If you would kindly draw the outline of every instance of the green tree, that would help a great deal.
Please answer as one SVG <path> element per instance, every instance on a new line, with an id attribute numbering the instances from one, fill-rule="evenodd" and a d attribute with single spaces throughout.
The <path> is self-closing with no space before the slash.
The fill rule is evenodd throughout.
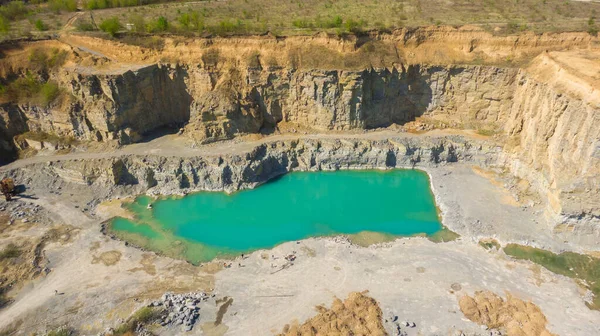
<path id="1" fill-rule="evenodd" d="M 120 22 L 117 17 L 112 17 L 102 21 L 102 22 L 99 26 L 99 28 L 103 31 L 107 33 L 111 36 L 114 37 L 116 34 L 121 28 L 122 27 Z"/>
<path id="2" fill-rule="evenodd" d="M 189 30 L 191 23 L 191 18 L 189 13 L 183 13 L 178 17 L 178 21 L 181 26 L 186 30 Z"/>
<path id="3" fill-rule="evenodd" d="M 191 24 L 195 31 L 202 32 L 200 31 L 204 30 L 204 21 L 202 17 L 198 12 L 195 11 L 190 14 L 190 20 Z"/>
<path id="4" fill-rule="evenodd" d="M 169 26 L 168 21 L 165 17 L 161 16 L 160 16 L 155 23 L 154 27 L 156 32 L 157 31 L 160 32 L 164 32 L 168 30 Z"/>

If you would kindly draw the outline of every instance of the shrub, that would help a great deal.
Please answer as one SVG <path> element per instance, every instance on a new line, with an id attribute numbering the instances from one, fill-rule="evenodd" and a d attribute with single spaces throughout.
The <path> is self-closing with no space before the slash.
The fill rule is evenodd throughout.
<path id="1" fill-rule="evenodd" d="M 316 25 L 320 28 L 341 28 L 343 23 L 343 19 L 338 15 L 331 19 L 327 20 L 321 20 L 318 16 L 316 20 Z"/>
<path id="2" fill-rule="evenodd" d="M 22 1 L 11 1 L 2 5 L 0 8 L 0 14 L 8 20 L 11 21 L 19 20 L 25 18 L 29 13 L 29 11 Z"/>
<path id="3" fill-rule="evenodd" d="M 161 2 L 157 0 L 142 0 L 144 1 L 136 0 L 85 0 L 83 7 L 89 10 L 98 9 L 112 8 L 119 7 L 128 7 L 141 5 L 156 2 Z"/>
<path id="4" fill-rule="evenodd" d="M 60 90 L 58 86 L 55 82 L 49 81 L 41 86 L 40 95 L 41 100 L 40 101 L 43 106 L 47 106 L 57 98 L 60 94 Z"/>
<path id="5" fill-rule="evenodd" d="M 140 36 L 127 34 L 121 37 L 120 40 L 122 43 L 139 46 L 145 48 L 159 50 L 159 51 L 164 49 L 164 41 L 161 37 L 155 36 Z"/>
<path id="6" fill-rule="evenodd" d="M 181 28 L 187 31 L 193 31 L 200 32 L 204 30 L 204 21 L 201 15 L 198 12 L 194 11 L 193 12 L 185 13 L 181 14 L 177 19 Z"/>
<path id="7" fill-rule="evenodd" d="M 46 24 L 40 19 L 37 19 L 34 24 L 37 30 L 40 31 L 44 31 L 48 30 L 48 28 Z"/>
<path id="8" fill-rule="evenodd" d="M 108 2 L 105 0 L 89 0 L 84 3 L 84 7 L 89 10 L 99 9 L 103 9 L 108 8 Z"/>
<path id="9" fill-rule="evenodd" d="M 49 55 L 45 50 L 40 48 L 35 48 L 37 49 L 33 49 L 28 58 L 29 62 L 31 68 L 35 70 L 43 71 L 56 68 L 62 65 L 66 60 L 68 54 L 66 51 L 55 48 L 51 49 Z"/>
<path id="10" fill-rule="evenodd" d="M 340 16 L 336 16 L 332 21 L 332 23 L 333 27 L 338 28 L 342 26 L 343 20 Z"/>
<path id="11" fill-rule="evenodd" d="M 95 28 L 93 24 L 89 22 L 83 22 L 83 21 L 78 23 L 76 28 L 77 28 L 78 31 L 91 31 L 95 30 Z"/>
<path id="12" fill-rule="evenodd" d="M 294 27 L 299 28 L 309 28 L 313 26 L 313 24 L 307 20 L 305 19 L 297 19 L 292 22 L 292 23 Z"/>
<path id="13" fill-rule="evenodd" d="M 199 13 L 194 11 L 190 15 L 190 22 L 195 31 L 201 32 L 200 31 L 204 30 L 204 21 L 200 14 Z"/>
<path id="14" fill-rule="evenodd" d="M 132 334 L 136 329 L 138 325 L 142 325 L 147 324 L 151 322 L 155 319 L 157 315 L 157 311 L 152 308 L 148 307 L 143 307 L 137 311 L 124 323 L 115 329 L 113 335 L 125 335 Z"/>
<path id="15" fill-rule="evenodd" d="M 0 15 L 0 33 L 7 33 L 10 29 L 10 24 L 9 20 Z"/>
<path id="16" fill-rule="evenodd" d="M 48 2 L 48 6 L 52 11 L 56 12 L 67 11 L 72 12 L 77 10 L 77 0 L 51 0 Z"/>
<path id="17" fill-rule="evenodd" d="M 129 19 L 129 24 L 130 22 L 133 26 L 133 30 L 136 32 L 141 33 L 146 32 L 147 28 L 146 23 L 144 17 L 139 14 L 133 14 Z"/>
<path id="18" fill-rule="evenodd" d="M 363 28 L 366 24 L 367 23 L 363 20 L 358 21 L 351 19 L 350 19 L 346 21 L 344 25 L 346 30 L 353 33 L 358 34 L 362 33 L 363 29 Z"/>
<path id="19" fill-rule="evenodd" d="M 168 20 L 165 17 L 161 16 L 160 16 L 154 24 L 153 31 L 158 32 L 164 32 L 168 30 L 169 26 Z"/>
<path id="20" fill-rule="evenodd" d="M 588 33 L 593 36 L 598 36 L 598 29 L 595 24 L 595 21 L 593 17 L 590 17 L 588 21 Z"/>
<path id="21" fill-rule="evenodd" d="M 103 31 L 107 33 L 111 36 L 114 37 L 116 34 L 121 28 L 122 27 L 120 22 L 118 18 L 116 17 L 112 17 L 102 21 L 102 22 L 99 26 L 99 28 Z"/>
<path id="22" fill-rule="evenodd" d="M 61 90 L 55 82 L 49 81 L 43 84 L 34 77 L 31 73 L 27 73 L 25 77 L 21 77 L 10 83 L 6 88 L 3 96 L 9 100 L 21 104 L 25 104 L 47 106 L 58 98 L 61 94 Z"/>
<path id="23" fill-rule="evenodd" d="M 238 20 L 234 22 L 229 20 L 223 20 L 225 21 L 220 21 L 218 25 L 209 27 L 209 31 L 210 31 L 215 34 L 220 35 L 225 35 L 230 34 L 236 32 L 241 32 L 245 30 L 244 24 L 243 24 L 241 20 Z"/>
<path id="24" fill-rule="evenodd" d="M 70 336 L 74 334 L 73 330 L 69 328 L 66 328 L 62 327 L 57 329 L 49 331 L 46 335 L 47 336 Z"/>
<path id="25" fill-rule="evenodd" d="M 190 27 L 191 21 L 190 14 L 188 13 L 184 13 L 179 16 L 178 19 L 179 24 L 185 29 L 188 30 Z"/>

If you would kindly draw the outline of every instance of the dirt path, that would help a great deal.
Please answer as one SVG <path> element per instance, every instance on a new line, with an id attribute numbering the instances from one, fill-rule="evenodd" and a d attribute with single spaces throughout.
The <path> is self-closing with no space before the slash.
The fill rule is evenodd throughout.
<path id="1" fill-rule="evenodd" d="M 62 28 L 61 31 L 65 31 L 72 27 L 74 22 L 86 12 L 80 11 L 82 12 L 76 12 L 66 23 Z"/>

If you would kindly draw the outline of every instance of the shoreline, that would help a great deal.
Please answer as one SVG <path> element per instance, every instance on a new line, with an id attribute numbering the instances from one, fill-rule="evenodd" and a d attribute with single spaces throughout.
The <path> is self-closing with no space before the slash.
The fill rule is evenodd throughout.
<path id="1" fill-rule="evenodd" d="M 75 227 L 81 231 L 74 241 L 64 246 L 48 246 L 46 254 L 54 269 L 37 284 L 21 291 L 15 303 L 0 311 L 0 329 L 7 326 L 8 321 L 27 319 L 22 332 L 39 331 L 35 326 L 48 324 L 47 320 L 85 329 L 87 334 L 96 334 L 126 318 L 134 311 L 168 291 L 188 292 L 200 289 L 235 299 L 235 308 L 223 318 L 229 333 L 263 335 L 279 329 L 294 319 L 304 320 L 312 316 L 314 306 L 330 301 L 332 296 L 345 297 L 348 292 L 369 290 L 386 314 L 397 311 L 426 328 L 430 325 L 445 331 L 455 326 L 472 333 L 482 330 L 478 325 L 447 312 L 455 309 L 458 296 L 481 290 L 490 290 L 501 295 L 506 292 L 537 304 L 548 318 L 551 331 L 583 336 L 595 333 L 594 325 L 564 319 L 564 305 L 567 301 L 575 314 L 600 323 L 597 312 L 588 310 L 574 280 L 553 274 L 528 262 L 513 260 L 500 251 L 488 251 L 477 244 L 480 238 L 494 238 L 502 244 L 527 242 L 531 245 L 553 251 L 596 251 L 599 246 L 580 244 L 576 241 L 565 243 L 542 218 L 543 203 L 526 208 L 502 201 L 508 191 L 501 184 L 493 182 L 490 177 L 476 174 L 472 167 L 494 168 L 495 145 L 478 141 L 476 146 L 458 146 L 464 138 L 441 138 L 415 137 L 411 145 L 417 148 L 421 161 L 416 168 L 426 173 L 436 206 L 442 211 L 441 224 L 460 235 L 461 239 L 441 244 L 433 243 L 424 238 L 399 238 L 365 248 L 349 243 L 346 236 L 302 239 L 299 244 L 289 242 L 250 253 L 243 266 L 220 270 L 219 259 L 196 266 L 186 261 L 163 256 L 108 237 L 104 232 L 111 212 L 102 213 L 97 205 L 104 200 L 156 194 L 178 195 L 201 189 L 221 191 L 254 187 L 290 171 L 324 171 L 370 169 L 385 171 L 398 167 L 406 170 L 408 159 L 398 141 L 386 140 L 340 142 L 333 140 L 303 143 L 304 154 L 299 155 L 289 142 L 269 143 L 265 152 L 260 145 L 235 155 L 172 160 L 144 155 L 86 161 L 63 161 L 29 166 L 11 171 L 20 181 L 28 181 L 27 193 L 37 199 L 19 198 L 14 205 L 29 202 L 40 205 L 52 212 L 55 220 Z M 262 259 L 261 254 L 288 255 L 294 250 L 300 252 L 294 265 L 274 274 L 267 260 Z M 429 150 L 440 142 L 460 149 L 459 162 L 447 162 L 443 154 L 439 163 L 433 161 Z M 217 309 L 215 305 L 205 306 L 200 318 L 201 323 L 213 323 Z M 153 167 L 155 185 L 149 188 L 145 177 L 149 167 Z M 94 301 L 107 304 L 76 310 L 78 304 Z M 456 282 L 463 287 L 461 291 L 449 295 L 448 288 Z M 295 296 L 274 301 L 267 297 L 281 293 Z M 389 152 L 397 156 L 393 168 L 386 165 Z M 57 313 L 74 308 L 74 316 L 60 317 Z M 246 289 L 266 297 L 259 299 L 247 295 Z M 190 185 L 182 188 L 183 174 L 189 177 Z M 260 172 L 255 179 L 245 178 L 244 171 L 251 175 Z M 65 296 L 55 296 L 54 290 L 67 292 Z M 431 306 L 441 307 L 442 311 L 429 311 Z M 110 317 L 104 315 L 108 311 L 119 311 Z M 512 182 L 498 175 L 503 184 Z"/>
<path id="2" fill-rule="evenodd" d="M 177 199 L 205 192 L 220 192 L 230 195 L 240 192 L 255 189 L 272 182 L 285 175 L 302 172 L 307 173 L 316 173 L 320 172 L 333 173 L 340 171 L 388 172 L 396 170 L 411 171 L 415 170 L 426 175 L 429 192 L 433 200 L 440 227 L 437 231 L 429 234 L 421 232 L 407 235 L 386 233 L 386 232 L 365 230 L 355 233 L 334 233 L 326 235 L 319 234 L 306 236 L 298 239 L 282 241 L 272 246 L 241 251 L 239 253 L 247 254 L 262 250 L 269 250 L 291 241 L 300 241 L 313 238 L 317 239 L 321 238 L 334 240 L 344 239 L 354 245 L 366 248 L 375 245 L 392 242 L 399 239 L 414 238 L 425 238 L 437 243 L 441 243 L 453 240 L 461 236 L 447 228 L 443 221 L 442 212 L 434 192 L 431 174 L 424 169 L 399 167 L 378 167 L 374 168 L 357 168 L 313 171 L 303 170 L 293 170 L 279 174 L 265 181 L 252 186 L 231 192 L 201 190 L 188 193 L 182 196 L 178 195 L 160 195 L 149 193 L 134 196 L 127 202 L 134 202 L 139 197 L 144 196 L 152 198 L 151 203 L 167 199 Z M 102 234 L 114 240 L 123 242 L 128 246 L 132 246 L 146 252 L 152 252 L 158 255 L 185 261 L 195 266 L 220 260 L 229 260 L 236 258 L 235 253 L 219 255 L 209 260 L 194 262 L 182 255 L 172 255 L 160 249 L 155 249 L 135 243 L 125 238 L 119 237 L 111 226 L 111 222 L 116 218 L 121 216 L 114 216 L 102 222 L 100 230 Z M 374 235 L 372 234 L 386 236 L 371 242 L 366 245 L 359 244 L 352 242 L 365 235 Z M 128 214 L 127 218 L 136 224 L 145 224 L 138 221 L 137 215 L 123 207 L 127 204 L 122 200 L 120 207 Z M 449 234 L 456 237 L 446 240 L 436 241 L 435 237 L 441 234 Z M 183 237 L 173 236 L 177 241 L 184 240 L 192 245 L 197 244 L 204 246 L 206 244 L 195 242 Z M 104 201 L 97 206 L 101 207 L 104 203 L 114 201 L 115 199 Z M 150 240 L 151 238 L 139 236 L 141 238 Z M 136 235 L 137 233 L 130 233 Z"/>

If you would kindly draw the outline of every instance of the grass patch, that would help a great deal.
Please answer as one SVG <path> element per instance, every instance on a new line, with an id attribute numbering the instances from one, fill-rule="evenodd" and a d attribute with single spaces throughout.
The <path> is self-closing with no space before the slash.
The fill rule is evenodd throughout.
<path id="1" fill-rule="evenodd" d="M 554 273 L 559 274 L 576 279 L 583 280 L 586 287 L 592 291 L 594 295 L 593 302 L 585 304 L 591 309 L 600 310 L 600 259 L 587 255 L 570 252 L 565 252 L 558 254 L 548 251 L 536 248 L 514 244 L 508 244 L 504 249 L 505 253 L 513 258 L 531 261 L 544 267 Z"/>
<path id="2" fill-rule="evenodd" d="M 49 0 L 48 3 L 48 8 L 52 11 L 56 13 L 59 13 L 63 11 L 72 12 L 76 11 L 77 9 L 77 0 Z"/>
<path id="3" fill-rule="evenodd" d="M 144 36 L 132 34 L 123 34 L 119 39 L 119 41 L 126 44 L 133 45 L 149 49 L 160 51 L 164 49 L 165 42 L 162 38 L 155 36 Z"/>
<path id="4" fill-rule="evenodd" d="M 10 22 L 4 17 L 0 15 L 0 33 L 5 34 L 9 32 L 10 28 Z"/>
<path id="5" fill-rule="evenodd" d="M 5 248 L 0 252 L 0 261 L 20 257 L 21 253 L 20 249 L 15 245 L 11 243 Z"/>
<path id="6" fill-rule="evenodd" d="M 495 250 L 499 250 L 501 249 L 501 245 L 494 239 L 483 239 L 479 241 L 479 245 L 483 247 L 484 249 L 488 250 L 497 249 Z"/>
<path id="7" fill-rule="evenodd" d="M 95 26 L 90 22 L 81 21 L 77 23 L 76 28 L 79 31 L 85 32 L 92 31 L 96 30 Z"/>
<path id="8" fill-rule="evenodd" d="M 66 327 L 63 327 L 49 331 L 46 335 L 47 336 L 69 336 L 74 335 L 74 331 L 70 328 Z"/>
<path id="9" fill-rule="evenodd" d="M 73 137 L 61 137 L 53 134 L 49 134 L 44 132 L 38 132 L 28 131 L 17 136 L 16 139 L 17 142 L 22 142 L 28 139 L 36 141 L 68 146 L 73 145 L 77 142 Z"/>
<path id="10" fill-rule="evenodd" d="M 362 231 L 358 233 L 348 235 L 348 238 L 351 243 L 363 247 L 368 247 L 372 245 L 389 242 L 396 240 L 399 237 L 394 235 L 384 233 L 368 231 Z"/>
<path id="11" fill-rule="evenodd" d="M 492 136 L 498 133 L 496 130 L 488 129 L 477 129 L 477 134 L 484 136 Z"/>
<path id="12" fill-rule="evenodd" d="M 50 81 L 43 83 L 32 75 L 29 73 L 24 77 L 19 78 L 9 84 L 2 90 L 1 95 L 4 100 L 17 103 L 47 107 L 61 95 L 61 91 L 56 82 Z"/>
<path id="13" fill-rule="evenodd" d="M 429 240 L 435 243 L 440 243 L 453 241 L 459 238 L 461 236 L 445 227 L 442 228 L 442 229 L 431 235 L 427 237 Z"/>
<path id="14" fill-rule="evenodd" d="M 455 26 L 471 24 L 478 25 L 495 34 L 516 34 L 528 29 L 536 32 L 587 31 L 593 35 L 597 34 L 598 24 L 589 24 L 589 18 L 596 18 L 600 10 L 600 2 L 553 0 L 476 0 L 452 2 L 441 0 L 417 1 L 375 1 L 343 0 L 328 1 L 314 0 L 291 1 L 263 0 L 194 1 L 188 2 L 161 0 L 35 0 L 30 2 L 18 1 L 4 1 L 0 15 L 5 22 L 0 21 L 0 29 L 12 37 L 25 36 L 35 31 L 34 20 L 41 19 L 50 24 L 50 17 L 66 22 L 79 3 L 84 10 L 93 11 L 94 20 L 99 23 L 110 17 L 118 17 L 125 26 L 127 17 L 133 14 L 142 14 L 146 22 L 152 23 L 162 16 L 169 23 L 168 28 L 169 33 L 197 34 L 207 32 L 220 35 L 243 34 L 260 34 L 268 31 L 276 35 L 312 35 L 316 30 L 342 36 L 350 32 L 358 35 L 369 30 L 390 31 L 397 28 L 444 24 Z M 148 32 L 148 27 L 155 29 L 155 24 L 144 25 L 143 32 Z M 57 30 L 62 24 L 52 24 Z M 29 17 L 33 20 L 25 22 Z"/>
<path id="15" fill-rule="evenodd" d="M 61 66 L 65 63 L 68 56 L 68 52 L 57 48 L 53 48 L 48 51 L 44 49 L 40 48 L 36 48 L 31 51 L 28 57 L 29 64 L 31 69 L 38 71 L 46 71 L 50 69 L 55 69 Z"/>
<path id="16" fill-rule="evenodd" d="M 113 335 L 117 336 L 118 335 L 133 334 L 136 329 L 139 325 L 143 325 L 151 323 L 152 321 L 156 319 L 159 313 L 159 310 L 149 307 L 143 307 L 135 312 L 126 322 L 117 327 L 114 331 Z"/>

